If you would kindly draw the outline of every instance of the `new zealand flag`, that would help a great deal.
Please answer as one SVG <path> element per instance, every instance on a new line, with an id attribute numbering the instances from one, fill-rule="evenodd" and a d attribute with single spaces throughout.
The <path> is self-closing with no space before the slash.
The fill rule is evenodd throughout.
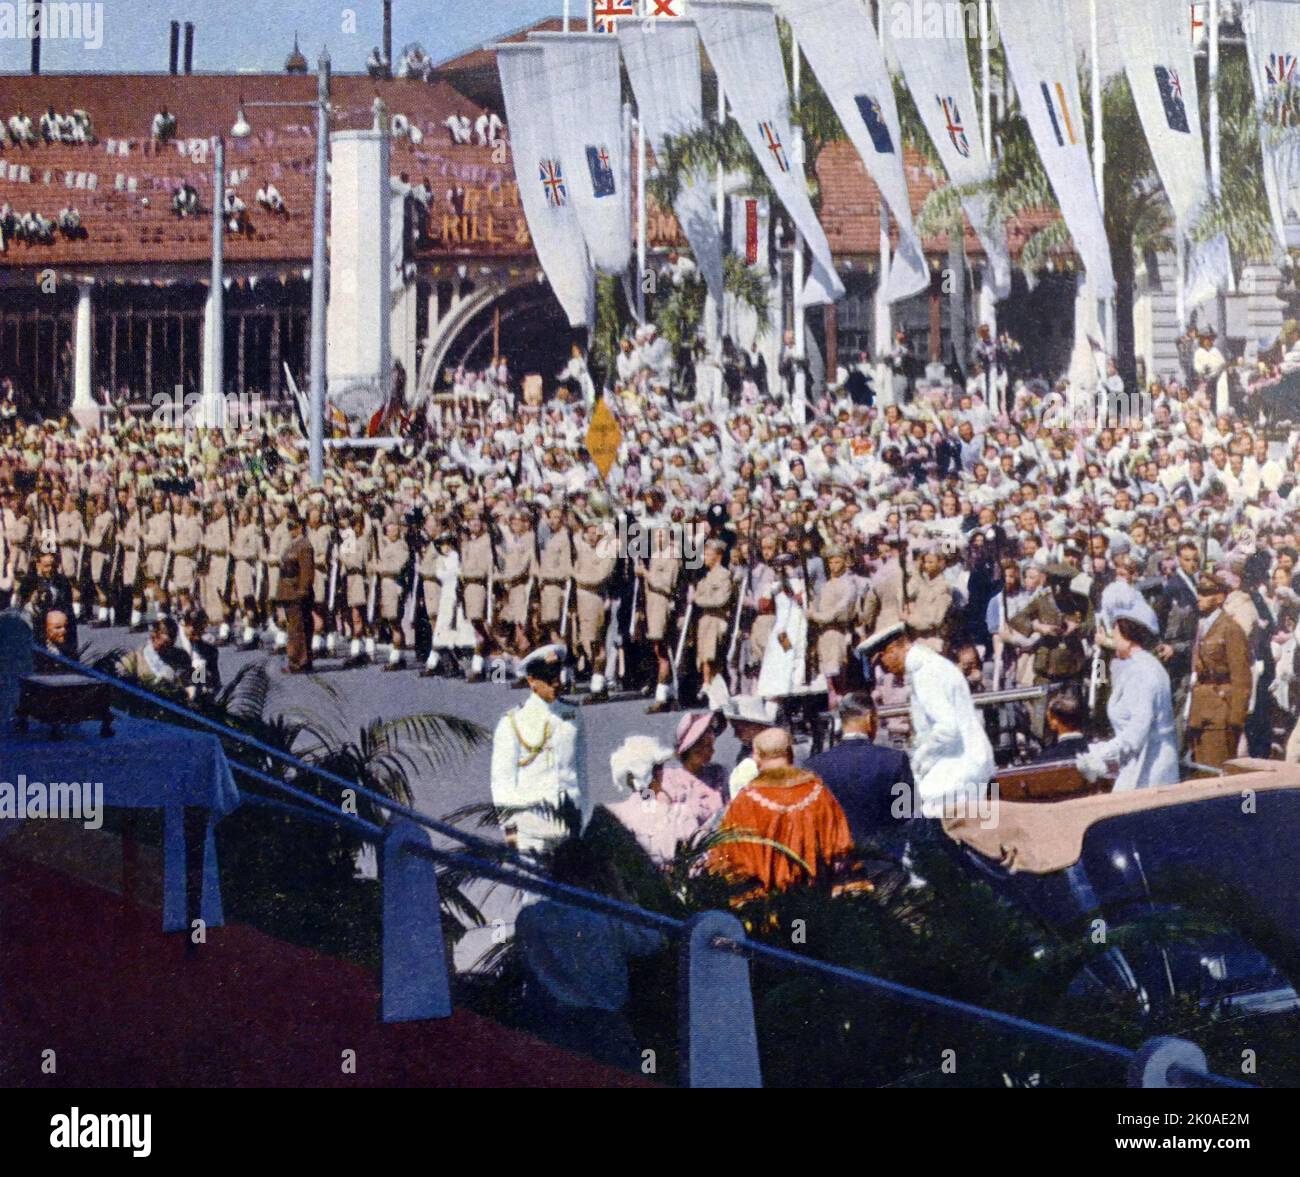
<path id="1" fill-rule="evenodd" d="M 602 145 L 598 146 L 588 145 L 585 150 L 593 187 L 593 195 L 597 198 L 613 195 L 615 191 L 615 180 L 607 149 Z"/>
<path id="2" fill-rule="evenodd" d="M 866 126 L 876 151 L 883 154 L 892 154 L 895 149 L 879 103 L 868 95 L 855 95 L 854 100 Z"/>
<path id="3" fill-rule="evenodd" d="M 1154 71 L 1168 126 L 1173 132 L 1190 133 L 1179 73 L 1175 70 L 1164 66 L 1156 65 Z"/>

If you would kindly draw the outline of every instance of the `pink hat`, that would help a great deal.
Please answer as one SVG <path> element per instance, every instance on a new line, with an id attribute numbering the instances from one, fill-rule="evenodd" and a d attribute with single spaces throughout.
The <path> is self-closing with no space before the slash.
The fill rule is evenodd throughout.
<path id="1" fill-rule="evenodd" d="M 690 712 L 682 716 L 676 728 L 675 743 L 675 751 L 679 757 L 695 745 L 712 724 L 712 713 L 707 711 L 700 712 Z"/>

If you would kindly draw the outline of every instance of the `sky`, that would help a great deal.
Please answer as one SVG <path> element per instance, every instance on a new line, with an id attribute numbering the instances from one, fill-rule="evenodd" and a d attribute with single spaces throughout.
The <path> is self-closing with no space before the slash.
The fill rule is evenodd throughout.
<path id="1" fill-rule="evenodd" d="M 354 0 L 343 5 L 310 0 L 276 4 L 266 0 L 105 0 L 81 5 L 92 17 L 83 21 L 83 40 L 45 40 L 42 49 L 42 72 L 167 72 L 170 20 L 195 23 L 194 70 L 280 72 L 297 31 L 301 48 L 313 65 L 322 46 L 327 48 L 337 72 L 360 72 L 370 51 L 382 38 L 382 6 L 379 0 Z M 393 41 L 395 57 L 410 42 L 419 42 L 436 62 L 548 16 L 561 14 L 562 0 L 393 0 Z M 30 69 L 30 42 L 14 36 L 13 29 L 25 27 L 21 15 L 26 4 L 0 1 L 0 72 L 25 73 Z M 585 0 L 573 0 L 574 15 L 585 12 Z M 92 26 L 98 34 L 88 39 L 84 35 Z"/>

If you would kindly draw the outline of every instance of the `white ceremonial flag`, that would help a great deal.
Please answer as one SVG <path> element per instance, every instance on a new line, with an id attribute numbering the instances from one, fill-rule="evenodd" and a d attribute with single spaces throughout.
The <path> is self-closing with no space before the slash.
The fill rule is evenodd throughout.
<path id="1" fill-rule="evenodd" d="M 805 305 L 827 304 L 843 297 L 844 287 L 835 272 L 830 247 L 811 204 L 802 164 L 792 156 L 794 139 L 790 122 L 790 102 L 774 13 L 769 5 L 748 0 L 692 0 L 690 11 L 738 123 L 776 193 L 808 245 L 813 261 L 802 299 Z"/>
<path id="2" fill-rule="evenodd" d="M 625 22 L 618 28 L 618 38 L 647 140 L 661 163 L 666 139 L 695 131 L 704 124 L 698 32 L 693 24 L 675 20 L 661 23 Z M 724 294 L 723 246 L 708 169 L 698 168 L 683 177 L 673 210 L 692 250 L 698 268 L 716 304 L 721 306 Z"/>
<path id="3" fill-rule="evenodd" d="M 1114 278 L 1110 254 L 1087 147 L 1077 79 L 1077 57 L 1059 0 L 1000 0 L 999 28 L 1012 80 L 1064 220 L 1085 267 L 1094 297 L 1104 300 L 1114 296 Z"/>
<path id="4" fill-rule="evenodd" d="M 899 245 L 889 268 L 884 297 L 890 304 L 929 289 L 930 277 L 922 247 L 914 229 L 902 156 L 903 148 L 891 78 L 877 37 L 859 0 L 777 0 L 778 11 L 790 24 L 799 45 L 869 173 L 879 189 L 898 227 Z"/>
<path id="5" fill-rule="evenodd" d="M 1253 0 L 1242 17 L 1256 103 L 1262 118 L 1260 131 L 1263 160 L 1263 179 L 1275 231 L 1281 249 L 1287 249 L 1288 228 L 1293 239 L 1300 233 L 1300 194 L 1294 190 L 1300 185 L 1300 128 L 1290 127 L 1287 101 L 1300 81 L 1300 4 L 1281 0 Z"/>
<path id="6" fill-rule="evenodd" d="M 529 43 L 542 47 L 550 90 L 549 108 L 560 155 L 569 179 L 569 193 L 594 266 L 603 273 L 618 274 L 627 270 L 632 250 L 630 199 L 625 178 L 629 173 L 623 129 L 618 39 L 601 33 L 531 33 Z"/>
<path id="7" fill-rule="evenodd" d="M 1120 49 L 1133 97 L 1161 182 L 1173 208 L 1177 231 L 1186 237 L 1206 201 L 1209 187 L 1199 113 L 1198 90 L 1191 42 L 1181 36 L 1187 17 L 1185 0 L 1111 0 Z M 1191 243 L 1188 273 L 1196 276 L 1187 289 L 1187 307 L 1197 306 L 1228 285 L 1230 260 L 1225 237 L 1204 243 Z"/>
<path id="8" fill-rule="evenodd" d="M 527 43 L 504 43 L 496 46 L 511 153 L 522 206 L 538 259 L 572 327 L 585 326 L 594 322 L 594 276 L 582 234 L 569 195 L 569 179 L 555 145 L 550 110 L 549 86 L 543 50 Z"/>
<path id="9" fill-rule="evenodd" d="M 984 150 L 964 34 L 960 25 L 943 22 L 921 27 L 911 18 L 912 10 L 907 8 L 901 19 L 891 24 L 889 40 L 921 118 L 952 183 L 963 188 L 990 180 L 994 169 Z M 988 258 L 992 295 L 997 299 L 1007 298 L 1011 285 L 1011 264 L 1005 228 L 990 212 L 990 198 L 981 192 L 962 196 L 961 203 Z"/>

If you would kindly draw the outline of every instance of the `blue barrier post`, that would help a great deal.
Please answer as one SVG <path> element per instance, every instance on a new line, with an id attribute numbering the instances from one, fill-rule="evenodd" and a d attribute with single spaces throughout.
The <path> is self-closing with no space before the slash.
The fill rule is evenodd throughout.
<path id="1" fill-rule="evenodd" d="M 688 922 L 682 948 L 680 1008 L 681 1046 L 685 1085 L 694 1088 L 759 1088 L 762 1084 L 748 963 L 744 956 L 714 945 L 717 938 L 737 944 L 746 940 L 743 924 L 733 915 L 712 910 L 695 915 Z"/>
<path id="2" fill-rule="evenodd" d="M 451 1017 L 452 1011 L 447 953 L 443 933 L 435 862 L 429 856 L 412 852 L 418 846 L 429 847 L 428 834 L 414 822 L 397 817 L 387 827 L 381 850 L 382 910 L 382 1021 L 392 1022 Z"/>
<path id="3" fill-rule="evenodd" d="M 1128 1066 L 1127 1081 L 1129 1087 L 1156 1088 L 1170 1088 L 1193 1086 L 1197 1077 L 1207 1074 L 1207 1061 L 1204 1052 L 1192 1042 L 1172 1036 L 1159 1036 L 1146 1041 L 1138 1048 Z"/>

